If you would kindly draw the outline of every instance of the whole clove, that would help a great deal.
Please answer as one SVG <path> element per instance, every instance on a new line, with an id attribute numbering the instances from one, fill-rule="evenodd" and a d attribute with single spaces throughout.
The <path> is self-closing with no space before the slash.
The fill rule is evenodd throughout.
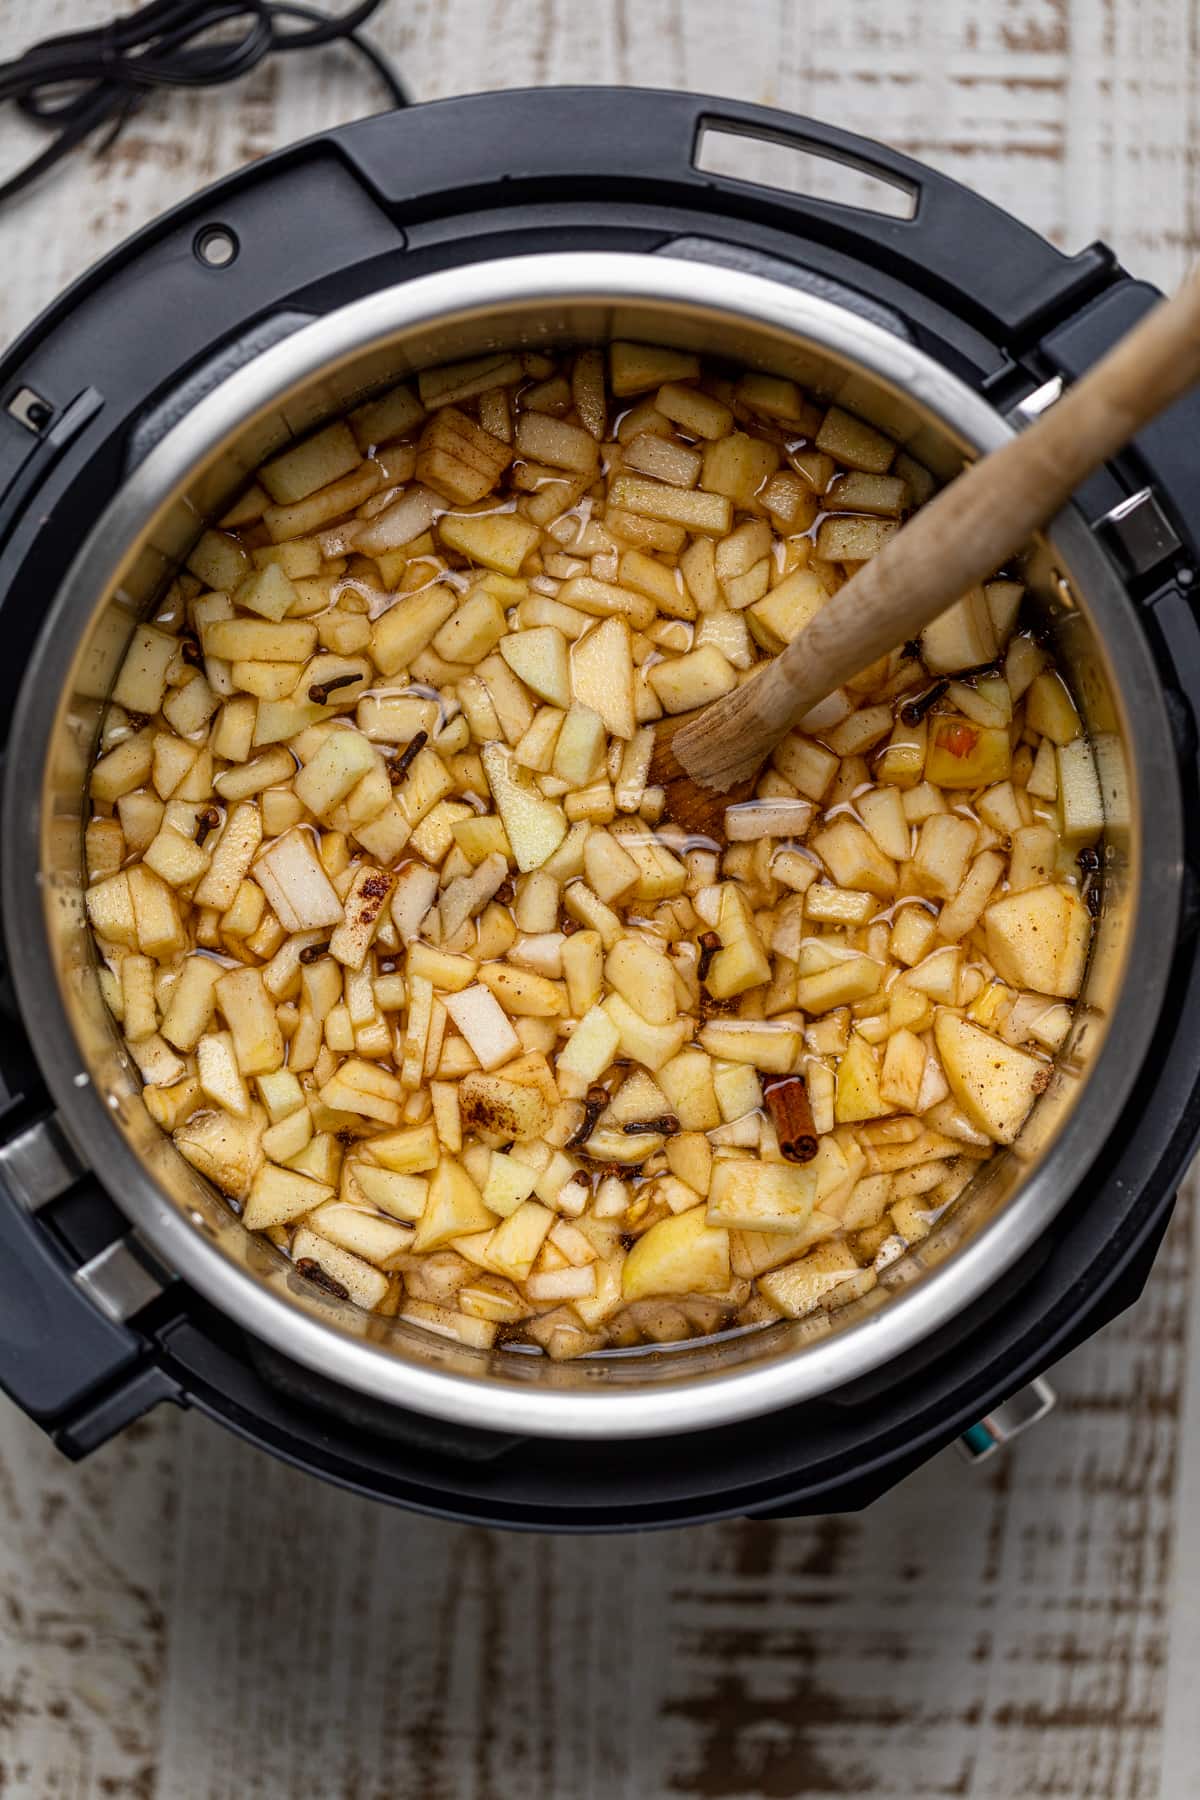
<path id="1" fill-rule="evenodd" d="M 999 658 L 991 661 L 952 672 L 946 679 L 975 687 L 981 679 L 996 677 L 1003 672 L 1003 663 Z"/>
<path id="2" fill-rule="evenodd" d="M 331 947 L 331 940 L 324 941 L 308 945 L 302 948 L 299 953 L 299 963 L 306 965 L 313 964 L 328 954 Z"/>
<path id="3" fill-rule="evenodd" d="M 220 815 L 217 807 L 209 805 L 196 814 L 196 825 L 194 840 L 198 846 L 202 846 L 210 833 L 220 825 Z"/>
<path id="4" fill-rule="evenodd" d="M 601 1114 L 607 1105 L 609 1098 L 607 1090 L 600 1084 L 593 1084 L 588 1089 L 583 1102 L 584 1108 L 584 1117 L 580 1124 L 565 1145 L 566 1149 L 577 1148 L 586 1142 L 594 1130 Z"/>
<path id="5" fill-rule="evenodd" d="M 632 1120 L 622 1124 L 622 1130 L 626 1135 L 655 1134 L 667 1136 L 677 1134 L 680 1129 L 680 1122 L 677 1116 L 669 1113 L 654 1118 L 645 1120 Z"/>
<path id="6" fill-rule="evenodd" d="M 697 970 L 697 979 L 702 983 L 706 980 L 713 958 L 721 947 L 721 939 L 715 930 L 708 930 L 700 934 L 698 941 L 700 949 L 700 954 Z"/>
<path id="7" fill-rule="evenodd" d="M 428 741 L 429 733 L 425 730 L 419 730 L 414 737 L 390 766 L 389 774 L 392 785 L 397 785 L 403 780 L 412 764 Z"/>
<path id="8" fill-rule="evenodd" d="M 350 672 L 339 675 L 332 676 L 321 682 L 314 682 L 308 689 L 308 699 L 316 705 L 325 705 L 332 692 L 361 681 L 364 677 L 358 672 Z"/>
<path id="9" fill-rule="evenodd" d="M 310 1258 L 302 1258 L 295 1263 L 296 1270 L 316 1286 L 332 1296 L 342 1300 L 349 1300 L 349 1290 L 326 1272 L 318 1262 Z"/>
<path id="10" fill-rule="evenodd" d="M 762 1078 L 764 1102 L 776 1134 L 781 1155 L 790 1162 L 807 1163 L 817 1155 L 818 1137 L 804 1078 L 796 1073 L 780 1077 Z"/>
<path id="11" fill-rule="evenodd" d="M 910 726 L 918 724 L 936 703 L 947 692 L 949 683 L 944 679 L 934 683 L 920 695 L 902 704 L 899 710 L 900 722 Z"/>

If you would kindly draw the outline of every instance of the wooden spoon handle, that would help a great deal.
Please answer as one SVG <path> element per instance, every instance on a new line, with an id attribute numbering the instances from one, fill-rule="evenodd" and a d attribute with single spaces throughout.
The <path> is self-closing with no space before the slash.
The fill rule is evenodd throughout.
<path id="1" fill-rule="evenodd" d="M 793 722 L 845 681 L 920 631 L 972 586 L 988 577 L 1064 506 L 1079 483 L 1200 378 L 1200 270 L 1170 299 L 1157 304 L 1111 351 L 1022 433 L 963 472 L 921 508 L 776 657 L 739 688 L 701 713 L 674 737 L 672 751 L 693 778 L 723 789 L 755 768 Z"/>

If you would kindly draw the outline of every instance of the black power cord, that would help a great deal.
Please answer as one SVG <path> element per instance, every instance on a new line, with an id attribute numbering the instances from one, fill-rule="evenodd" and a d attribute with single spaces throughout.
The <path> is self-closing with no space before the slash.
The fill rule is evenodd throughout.
<path id="1" fill-rule="evenodd" d="M 385 0 L 363 0 L 338 17 L 296 0 L 152 0 L 146 5 L 103 26 L 59 35 L 32 47 L 19 57 L 0 64 L 0 101 L 14 101 L 25 117 L 56 133 L 54 141 L 0 187 L 0 204 L 15 196 L 100 129 L 108 127 L 98 151 L 108 149 L 149 92 L 164 88 L 199 88 L 219 85 L 244 76 L 270 55 L 346 43 L 370 64 L 396 107 L 406 106 L 409 98 L 390 64 L 361 34 L 361 28 Z M 217 27 L 236 28 L 211 36 Z"/>

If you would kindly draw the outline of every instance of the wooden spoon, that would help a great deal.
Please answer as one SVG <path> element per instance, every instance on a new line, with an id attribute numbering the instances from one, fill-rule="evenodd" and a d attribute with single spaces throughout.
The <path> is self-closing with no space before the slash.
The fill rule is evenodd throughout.
<path id="1" fill-rule="evenodd" d="M 1200 378 L 1200 276 L 1197 270 L 1173 298 L 1160 302 L 1086 374 L 1020 435 L 970 466 L 928 502 L 856 573 L 785 648 L 729 694 L 699 710 L 657 723 L 649 781 L 666 789 L 666 815 L 691 831 L 723 839 L 723 808 L 748 797 L 762 762 L 797 720 L 848 679 L 917 634 L 973 585 L 989 577 L 1062 508 L 1080 483 Z"/>

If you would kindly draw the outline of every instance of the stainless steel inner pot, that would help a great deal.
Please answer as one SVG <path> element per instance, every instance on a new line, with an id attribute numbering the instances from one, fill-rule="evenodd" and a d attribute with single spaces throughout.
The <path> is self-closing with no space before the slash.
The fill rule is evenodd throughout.
<path id="1" fill-rule="evenodd" d="M 133 625 L 177 567 L 204 523 L 220 514 L 264 457 L 380 387 L 429 365 L 497 349 L 627 337 L 699 349 L 800 380 L 888 431 L 942 477 L 1008 438 L 1011 429 L 983 399 L 924 353 L 839 306 L 754 275 L 661 257 L 569 253 L 507 259 L 428 276 L 349 305 L 268 350 L 210 394 L 153 449 L 95 525 L 54 602 L 24 683 L 12 731 L 4 810 L 3 891 L 11 961 L 27 1026 L 69 1136 L 162 1261 L 253 1334 L 347 1387 L 448 1420 L 524 1434 L 589 1438 L 676 1433 L 735 1421 L 826 1392 L 879 1367 L 965 1309 L 1036 1240 L 1068 1197 L 1081 1188 L 1145 1056 L 1163 995 L 1181 881 L 1180 802 L 1170 735 L 1153 663 L 1121 582 L 1080 516 L 1068 509 L 1030 555 L 1027 573 L 1088 726 L 1108 812 L 1103 901 L 1085 992 L 1057 1074 L 1016 1146 L 993 1161 L 927 1240 L 886 1271 L 873 1293 L 837 1313 L 665 1349 L 612 1352 L 558 1366 L 536 1354 L 472 1351 L 395 1321 L 376 1319 L 315 1290 L 268 1244 L 249 1235 L 225 1200 L 180 1157 L 143 1108 L 138 1078 L 101 999 L 81 901 L 85 778 L 103 709 Z"/>

